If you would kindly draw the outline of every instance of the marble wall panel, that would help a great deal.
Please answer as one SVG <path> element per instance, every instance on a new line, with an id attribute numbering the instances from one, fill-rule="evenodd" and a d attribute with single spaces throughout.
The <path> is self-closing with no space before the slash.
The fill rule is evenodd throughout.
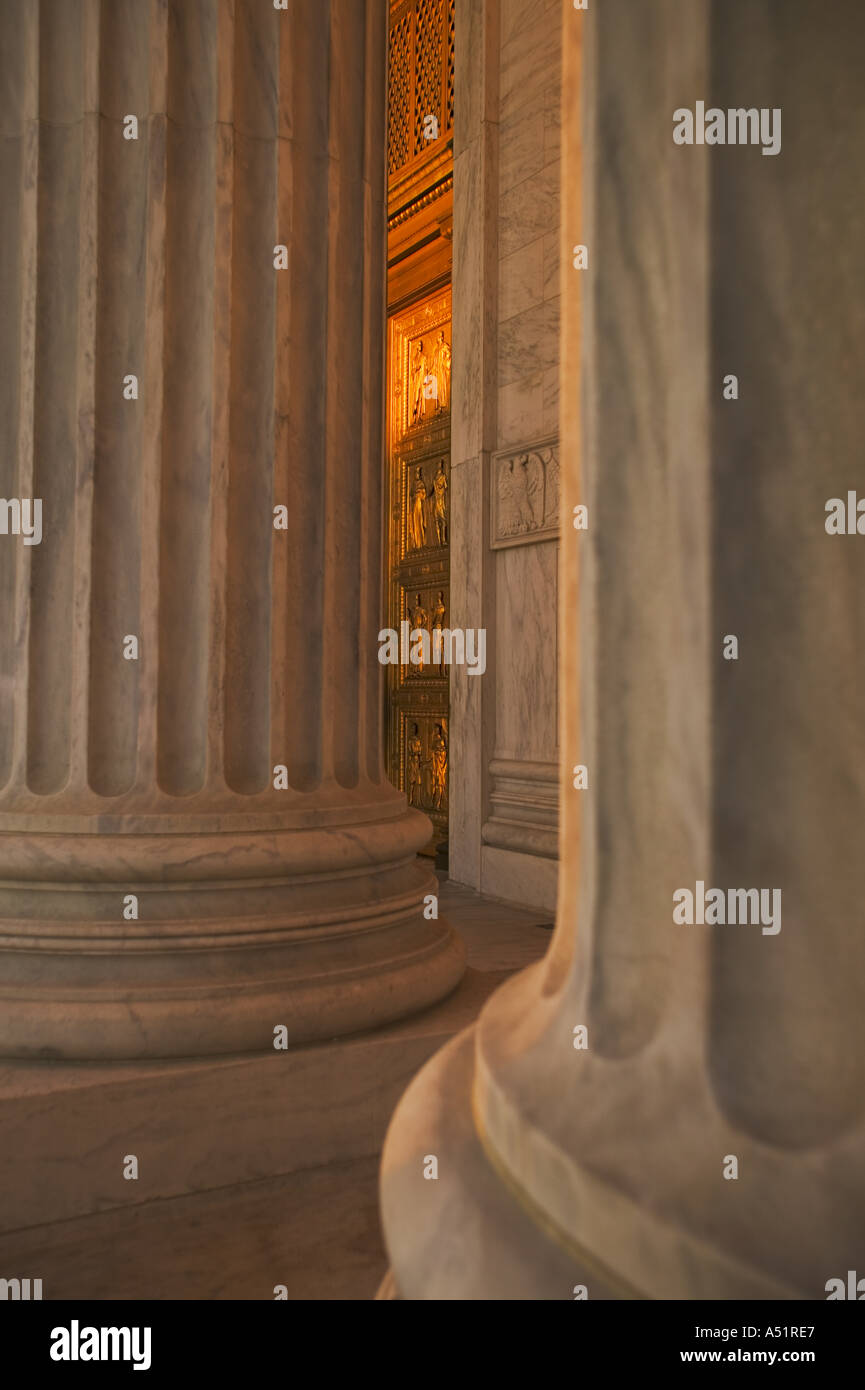
<path id="1" fill-rule="evenodd" d="M 530 307 L 499 325 L 498 346 L 498 378 L 500 387 L 506 386 L 539 369 L 543 371 L 556 366 L 558 361 L 558 329 L 559 299 L 558 297 Z"/>
<path id="2" fill-rule="evenodd" d="M 557 759 L 557 543 L 546 542 L 498 550 L 496 557 L 497 612 L 496 617 L 496 756 L 507 759 L 551 762 Z"/>
<path id="3" fill-rule="evenodd" d="M 450 667 L 450 766 L 449 811 L 450 876 L 456 881 L 480 889 L 481 841 L 487 798 L 487 769 L 492 753 L 494 722 L 492 699 L 494 688 L 495 654 L 491 640 L 487 643 L 487 670 L 481 675 L 471 675 L 465 666 Z M 488 628 L 488 639 L 492 634 L 495 595 L 490 592 L 491 556 L 481 539 L 486 528 L 487 464 L 483 457 L 467 460 L 451 470 L 452 527 L 451 540 L 451 620 L 454 627 Z"/>
<path id="4" fill-rule="evenodd" d="M 533 174 L 540 172 L 547 161 L 545 157 L 546 121 L 543 93 L 539 93 L 527 107 L 521 109 L 509 120 L 500 124 L 501 155 L 500 168 L 500 191 L 504 192 Z"/>
<path id="5" fill-rule="evenodd" d="M 539 369 L 498 390 L 498 439 L 500 447 L 506 448 L 528 439 L 536 438 L 550 431 L 545 428 L 544 407 L 544 372 Z"/>
<path id="6" fill-rule="evenodd" d="M 499 210 L 499 255 L 508 255 L 544 233 L 557 229 L 559 214 L 559 176 L 557 166 L 552 164 L 525 179 L 501 195 Z"/>
<path id="7" fill-rule="evenodd" d="M 549 83 L 551 73 L 557 71 L 560 60 L 559 16 L 556 10 L 545 10 L 541 3 L 522 5 L 522 13 L 512 25 L 502 24 L 501 68 L 500 72 L 501 118 L 507 119 L 532 100 L 534 93 Z"/>
<path id="8" fill-rule="evenodd" d="M 527 902 L 540 901 L 530 876 L 521 891 L 520 861 L 530 857 L 500 849 L 484 858 L 483 827 L 491 815 L 489 764 L 495 756 L 552 763 L 556 756 L 556 543 L 518 542 L 519 558 L 490 552 L 491 457 L 512 447 L 528 447 L 556 436 L 558 421 L 560 0 L 466 0 L 457 10 L 457 72 L 453 296 L 455 365 L 452 428 L 453 537 L 451 563 L 453 622 L 488 629 L 488 672 L 479 679 L 456 669 L 451 674 L 451 783 L 450 872 L 456 880 L 493 892 L 505 859 L 509 869 L 499 885 L 499 893 Z"/>
<path id="9" fill-rule="evenodd" d="M 499 266 L 499 326 L 530 308 L 541 304 L 545 297 L 547 263 L 545 253 L 545 238 L 541 237 L 501 260 Z"/>

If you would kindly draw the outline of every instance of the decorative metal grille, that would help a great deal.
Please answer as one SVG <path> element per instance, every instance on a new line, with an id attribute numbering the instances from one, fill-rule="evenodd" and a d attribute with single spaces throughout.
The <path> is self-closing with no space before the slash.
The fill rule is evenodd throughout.
<path id="1" fill-rule="evenodd" d="M 427 152 L 437 140 L 447 136 L 453 129 L 455 0 L 404 0 L 403 4 L 394 5 L 391 12 L 388 141 L 388 168 L 391 175 Z M 430 130 L 437 130 L 437 135 L 430 135 Z"/>
<path id="2" fill-rule="evenodd" d="M 453 129 L 454 109 L 455 18 L 455 0 L 448 0 L 447 46 L 446 69 L 446 101 L 448 128 Z"/>
<path id="3" fill-rule="evenodd" d="M 406 163 L 411 156 L 409 141 L 411 113 L 413 103 L 412 42 L 414 14 L 408 9 L 390 29 L 389 123 L 388 166 L 391 173 Z"/>
<path id="4" fill-rule="evenodd" d="M 430 128 L 430 117 L 434 118 L 436 131 L 440 132 L 442 125 L 442 98 L 443 94 L 442 73 L 443 60 L 442 33 L 442 0 L 417 0 L 415 56 L 415 96 L 414 155 L 420 153 L 426 146 L 425 127 Z"/>

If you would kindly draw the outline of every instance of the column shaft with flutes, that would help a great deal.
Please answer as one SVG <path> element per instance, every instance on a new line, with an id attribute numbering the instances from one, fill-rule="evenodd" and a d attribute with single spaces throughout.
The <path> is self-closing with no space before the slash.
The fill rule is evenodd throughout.
<path id="1" fill-rule="evenodd" d="M 430 827 L 383 778 L 380 629 L 386 0 L 337 0 L 278 9 L 268 0 L 10 0 L 0 15 L 0 297 L 0 492 L 7 503 L 41 505 L 41 536 L 0 535 L 0 1052 L 38 1056 L 158 1056 L 270 1047 L 277 1024 L 300 1041 L 368 1027 L 432 1003 L 456 983 L 463 953 L 447 925 L 422 913 L 436 880 L 415 859 Z"/>

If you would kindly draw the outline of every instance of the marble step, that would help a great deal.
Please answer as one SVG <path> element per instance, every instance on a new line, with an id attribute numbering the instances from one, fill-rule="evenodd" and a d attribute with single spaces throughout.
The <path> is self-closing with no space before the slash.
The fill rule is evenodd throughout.
<path id="1" fill-rule="evenodd" d="M 414 1074 L 439 1047 L 472 1021 L 509 970 L 469 969 L 460 985 L 446 1000 L 417 1016 L 365 1034 L 267 1054 L 140 1064 L 5 1062 L 0 1067 L 0 1233 L 264 1179 L 377 1154 L 396 1103 Z M 123 1178 L 129 1155 L 137 1158 L 138 1178 Z"/>
<path id="2" fill-rule="evenodd" d="M 42 1300 L 275 1300 L 278 1295 L 289 1300 L 372 1300 L 387 1267 L 378 1214 L 378 1158 L 366 1157 L 244 1184 L 111 1210 L 0 1236 L 4 1270 L 35 1270 L 42 1280 Z"/>

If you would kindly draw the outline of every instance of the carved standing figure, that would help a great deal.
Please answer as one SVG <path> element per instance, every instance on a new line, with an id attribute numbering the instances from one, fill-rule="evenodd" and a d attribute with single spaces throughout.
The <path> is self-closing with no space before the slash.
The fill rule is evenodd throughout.
<path id="1" fill-rule="evenodd" d="M 437 724 L 430 740 L 432 781 L 433 806 L 435 810 L 440 810 L 445 793 L 447 778 L 448 750 L 443 724 Z"/>
<path id="2" fill-rule="evenodd" d="M 426 506 L 428 494 L 421 467 L 417 466 L 416 477 L 412 493 L 412 508 L 408 519 L 409 549 L 421 549 L 426 543 Z"/>
<path id="3" fill-rule="evenodd" d="M 420 738 L 418 724 L 414 723 L 407 744 L 407 767 L 408 801 L 410 805 L 418 805 L 421 791 L 421 772 L 422 742 Z"/>
<path id="4" fill-rule="evenodd" d="M 433 481 L 434 505 L 434 518 L 437 538 L 439 545 L 444 546 L 448 545 L 448 504 L 447 500 L 448 482 L 445 467 L 445 462 L 442 458 Z"/>
<path id="5" fill-rule="evenodd" d="M 451 374 L 451 348 L 445 338 L 444 330 L 440 330 L 434 353 L 434 370 L 437 381 L 437 403 L 439 409 L 449 409 Z"/>
<path id="6" fill-rule="evenodd" d="M 429 627 L 429 616 L 426 609 L 423 607 L 421 595 L 419 592 L 416 596 L 416 603 L 412 613 L 411 626 L 412 634 L 416 631 L 428 631 Z M 420 659 L 417 665 L 417 669 L 418 673 L 422 673 L 424 668 L 423 657 L 423 649 L 421 646 L 420 651 Z"/>
<path id="7" fill-rule="evenodd" d="M 411 372 L 412 409 L 411 420 L 413 424 L 425 414 L 426 397 L 424 388 L 427 375 L 427 358 L 422 340 L 418 340 L 412 357 Z"/>
<path id="8" fill-rule="evenodd" d="M 433 638 L 436 631 L 441 633 L 445 626 L 446 607 L 443 592 L 439 591 L 436 603 L 432 610 L 432 628 Z M 444 650 L 439 637 L 439 672 L 444 675 Z M 435 643 L 432 651 L 435 653 Z M 435 654 L 432 659 L 435 661 Z"/>

